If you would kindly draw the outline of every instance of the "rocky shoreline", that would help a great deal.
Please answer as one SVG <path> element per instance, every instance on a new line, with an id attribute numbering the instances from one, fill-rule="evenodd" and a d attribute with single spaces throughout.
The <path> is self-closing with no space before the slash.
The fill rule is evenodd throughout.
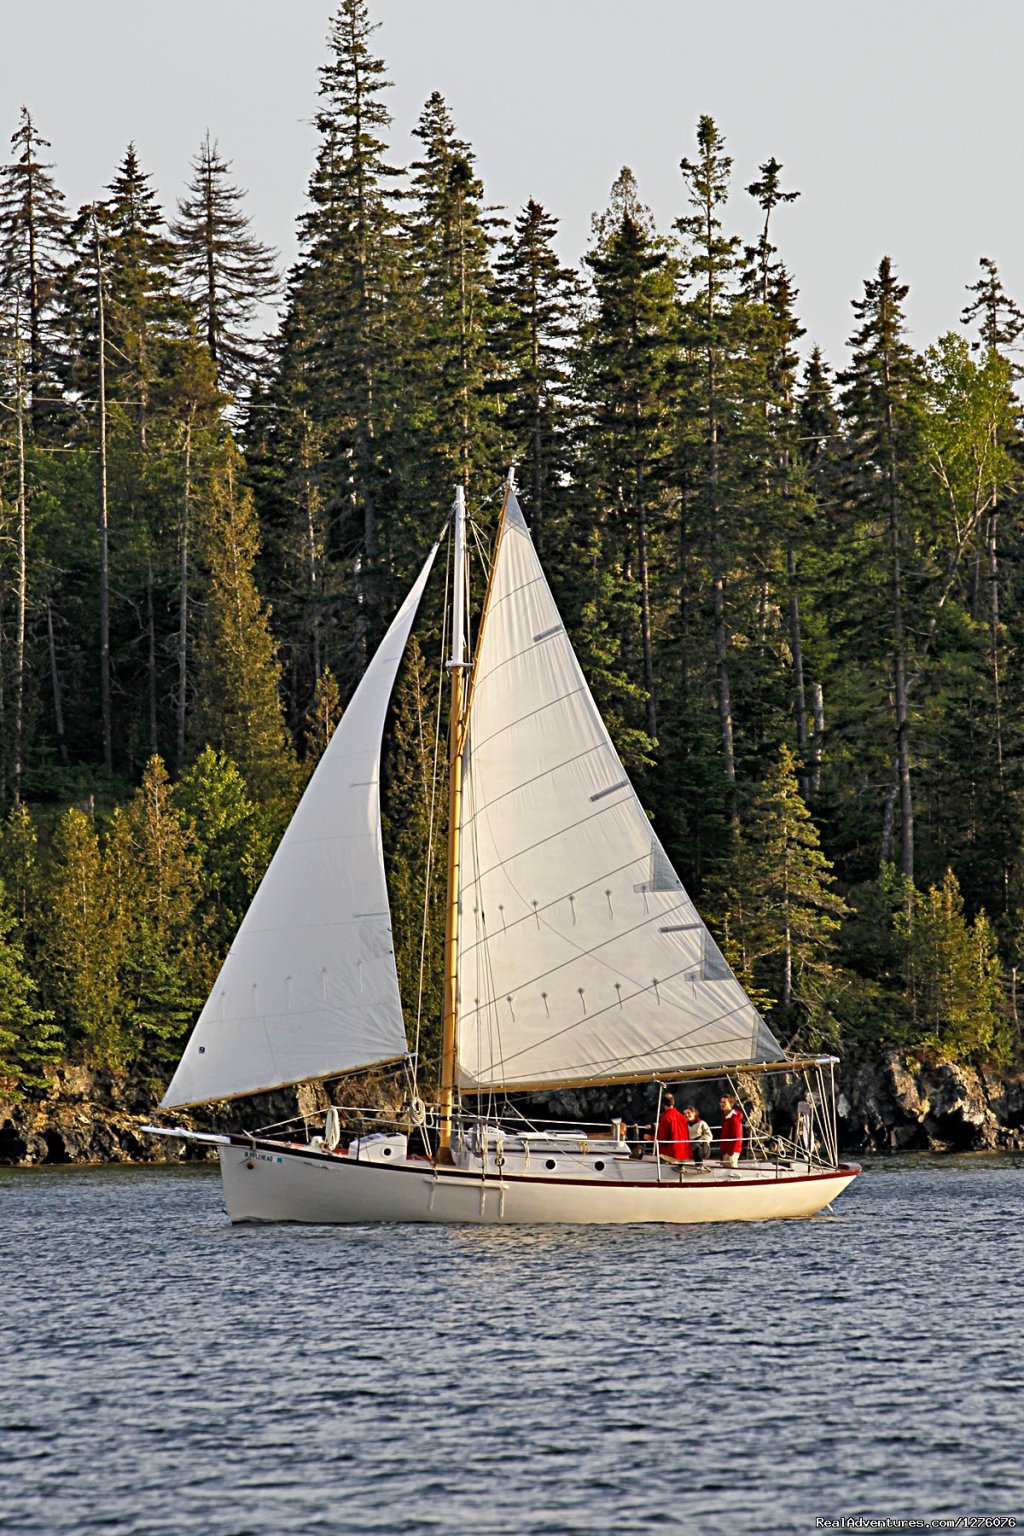
<path id="1" fill-rule="evenodd" d="M 1024 1149 L 1024 1074 L 969 1067 L 937 1059 L 924 1060 L 904 1052 L 886 1051 L 844 1066 L 837 1081 L 837 1115 L 841 1150 L 849 1154 L 919 1150 L 956 1152 Z M 0 1101 L 0 1166 L 200 1161 L 212 1157 L 214 1149 L 147 1136 L 141 1128 L 152 1118 L 159 1095 L 151 1082 L 78 1067 L 63 1067 L 53 1073 L 46 1093 L 18 1102 Z M 206 1108 L 193 1119 L 184 1114 L 175 1121 L 208 1129 L 256 1129 L 304 1115 L 315 1116 L 327 1101 L 318 1084 Z M 613 1113 L 644 1119 L 653 1113 L 651 1088 L 617 1093 L 614 1104 L 606 1089 L 550 1095 L 541 1112 L 559 1118 L 605 1119 Z M 796 1091 L 779 1080 L 753 1078 L 741 1084 L 754 1126 L 764 1134 L 790 1131 Z M 706 1114 L 713 1115 L 716 1087 L 705 1085 L 693 1093 Z M 371 1102 L 383 1104 L 388 1100 L 382 1084 L 374 1084 Z"/>

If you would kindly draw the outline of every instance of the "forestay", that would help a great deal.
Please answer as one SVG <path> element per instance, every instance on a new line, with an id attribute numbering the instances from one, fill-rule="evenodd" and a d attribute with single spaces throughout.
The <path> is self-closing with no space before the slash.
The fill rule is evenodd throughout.
<path id="1" fill-rule="evenodd" d="M 251 1093 L 292 1082 L 336 1074 L 404 1055 L 406 1045 L 381 844 L 379 780 L 383 725 L 396 676 L 437 546 L 367 669 L 308 786 L 247 913 L 162 1102 L 165 1108 Z"/>
<path id="2" fill-rule="evenodd" d="M 553 601 L 520 510 L 509 496 L 473 676 L 464 783 L 460 861 L 459 1072 L 462 1089 L 552 1085 L 647 1077 L 696 1067 L 781 1059 L 784 1054 L 729 968 L 660 846 L 608 736 Z"/>

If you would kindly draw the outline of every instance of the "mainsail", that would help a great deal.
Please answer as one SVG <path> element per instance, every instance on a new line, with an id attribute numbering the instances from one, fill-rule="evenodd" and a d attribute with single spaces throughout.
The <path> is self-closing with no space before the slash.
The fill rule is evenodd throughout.
<path id="1" fill-rule="evenodd" d="M 379 777 L 383 725 L 396 676 L 436 550 L 436 545 L 365 673 L 306 790 L 247 913 L 161 1104 L 165 1108 L 248 1094 L 289 1083 L 336 1074 L 402 1056 L 407 1048 L 394 951 L 380 834 Z"/>
<path id="2" fill-rule="evenodd" d="M 615 751 L 573 652 L 515 498 L 509 494 L 473 673 L 468 744 L 464 760 L 460 901 L 458 1069 L 463 1091 L 636 1079 L 708 1066 L 781 1060 L 785 1055 L 733 975 L 666 856 Z"/>

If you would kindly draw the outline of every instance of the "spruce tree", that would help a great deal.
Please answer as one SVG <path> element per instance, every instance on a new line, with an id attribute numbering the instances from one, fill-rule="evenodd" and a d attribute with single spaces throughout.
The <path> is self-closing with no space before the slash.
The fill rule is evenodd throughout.
<path id="1" fill-rule="evenodd" d="M 314 771 L 342 716 L 338 684 L 330 669 L 326 667 L 317 680 L 313 701 L 305 718 L 305 767 L 310 775 Z"/>
<path id="2" fill-rule="evenodd" d="M 237 399 L 244 394 L 255 372 L 266 364 L 266 345 L 253 331 L 261 309 L 277 295 L 279 286 L 275 252 L 252 235 L 249 216 L 243 211 L 244 192 L 230 182 L 231 164 L 222 158 L 208 131 L 192 164 L 193 174 L 186 196 L 178 201 L 178 216 L 169 226 L 177 251 L 181 281 L 192 304 L 200 332 L 215 364 L 217 385 Z"/>
<path id="3" fill-rule="evenodd" d="M 430 675 L 415 635 L 409 643 L 393 696 L 382 768 L 382 836 L 389 851 L 388 882 L 397 965 L 405 1011 L 407 1032 L 429 1076 L 433 1069 L 440 1043 L 441 995 L 445 917 L 444 888 L 447 872 L 444 832 L 444 787 L 438 772 L 446 757 L 437 739 L 437 716 Z"/>

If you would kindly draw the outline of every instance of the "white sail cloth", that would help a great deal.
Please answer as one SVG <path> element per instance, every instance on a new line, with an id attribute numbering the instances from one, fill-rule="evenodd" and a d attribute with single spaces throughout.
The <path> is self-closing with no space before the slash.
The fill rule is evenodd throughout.
<path id="1" fill-rule="evenodd" d="M 517 503 L 509 498 L 474 670 L 464 781 L 460 859 L 459 1080 L 463 1090 L 579 1083 L 662 1075 L 691 1068 L 783 1058 L 782 1051 L 727 965 L 658 842 L 609 738 L 560 619 Z"/>
<path id="2" fill-rule="evenodd" d="M 379 776 L 383 725 L 396 676 L 436 550 L 436 545 L 361 681 L 310 782 L 248 910 L 161 1104 L 166 1108 L 253 1093 L 284 1084 L 335 1074 L 402 1056 L 407 1046 L 394 954 L 380 833 Z"/>

